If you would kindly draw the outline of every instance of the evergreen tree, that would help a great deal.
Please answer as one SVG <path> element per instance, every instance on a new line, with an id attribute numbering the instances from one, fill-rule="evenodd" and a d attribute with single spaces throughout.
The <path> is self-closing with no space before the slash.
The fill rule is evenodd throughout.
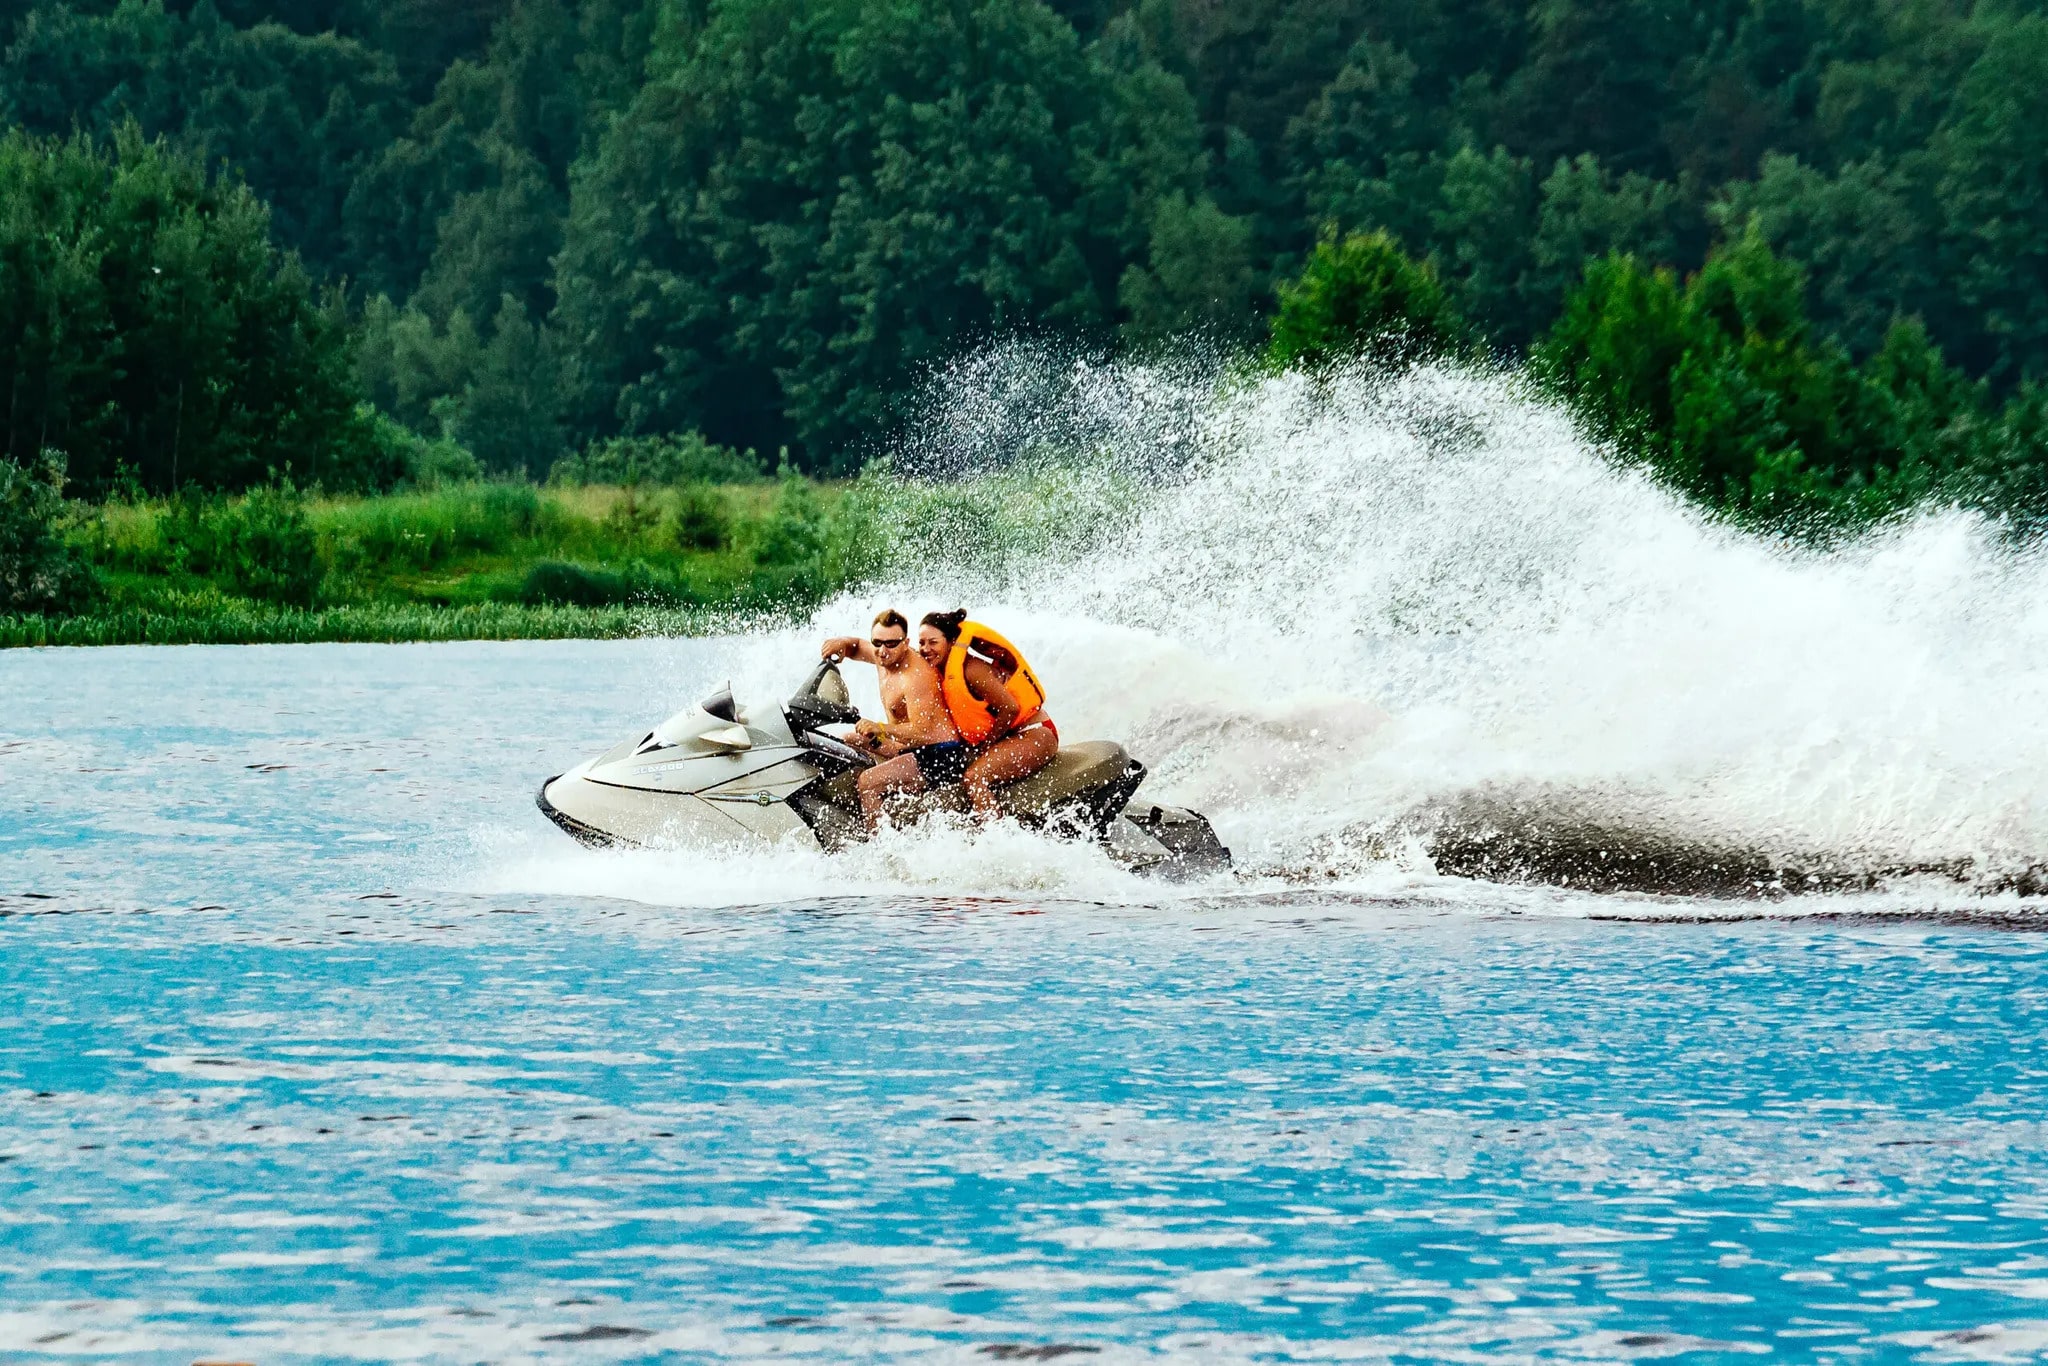
<path id="1" fill-rule="evenodd" d="M 1935 148 L 1940 165 L 1939 196 L 1959 300 L 1976 317 L 1983 336 L 1971 359 L 2001 381 L 2048 378 L 2048 17 L 2027 14 L 1999 27 L 1965 77 Z"/>
<path id="2" fill-rule="evenodd" d="M 1089 329 L 1108 325 L 1117 273 L 1088 222 L 1084 151 L 1096 145 L 1105 94 L 1070 27 L 1036 0 L 985 0 L 967 5 L 737 0 L 716 10 L 703 30 L 665 38 L 652 59 L 660 72 L 606 137 L 587 176 L 579 179 L 559 276 L 562 324 L 597 395 L 629 429 L 699 427 L 716 441 L 767 447 L 794 436 L 818 463 L 858 461 L 866 435 L 887 429 L 899 397 L 928 368 L 978 337 L 1013 328 Z"/>
<path id="3" fill-rule="evenodd" d="M 1353 47 L 1340 71 L 1290 127 L 1289 136 L 1306 209 L 1314 219 L 1354 229 L 1385 228 L 1411 244 L 1428 242 L 1431 228 L 1427 206 L 1441 190 L 1441 165 L 1428 156 L 1448 136 L 1441 112 L 1419 97 L 1416 87 L 1420 69 L 1402 50 L 1369 38 Z"/>
<path id="4" fill-rule="evenodd" d="M 1281 286 L 1268 357 L 1273 366 L 1325 371 L 1360 357 L 1377 367 L 1399 366 L 1446 353 L 1461 344 L 1465 326 L 1431 266 L 1410 259 L 1387 233 L 1324 236 L 1312 252 L 1299 277 Z"/>
<path id="5" fill-rule="evenodd" d="M 1618 170 L 1668 176 L 1674 168 L 1663 135 L 1672 86 L 1693 31 L 1696 10 L 1682 0 L 1543 0 L 1532 7 L 1533 30 L 1528 58 L 1508 82 L 1501 124 L 1495 130 L 1501 141 L 1546 163 L 1588 151 Z"/>
<path id="6" fill-rule="evenodd" d="M 1941 257 L 1941 219 L 1926 157 L 1911 158 L 1903 167 L 1874 158 L 1848 164 L 1831 176 L 1792 157 L 1767 156 L 1755 181 L 1728 185 L 1717 215 L 1737 231 L 1752 222 L 1776 249 L 1806 267 L 1814 319 L 1859 357 L 1876 352 L 1897 317 L 1917 314 L 1948 337 L 1965 338 L 1972 329 L 1958 312 Z"/>
<path id="7" fill-rule="evenodd" d="M 508 293 L 493 321 L 490 341 L 478 354 L 472 377 L 461 393 L 454 434 L 491 470 L 541 478 L 566 450 L 562 433 L 559 364 L 552 335 L 529 321 L 521 303 Z"/>
<path id="8" fill-rule="evenodd" d="M 103 489 L 126 469 L 150 489 L 246 486 L 287 465 L 295 478 L 355 487 L 387 480 L 366 422 L 357 412 L 344 319 L 335 300 L 323 305 L 297 261 L 270 243 L 268 213 L 252 192 L 234 181 L 208 176 L 196 158 L 147 140 L 130 125 L 104 150 L 83 135 L 52 142 L 13 133 L 0 138 L 0 367 L 9 376 L 4 456 L 20 464 L 60 451 L 76 484 L 88 492 Z"/>
<path id="9" fill-rule="evenodd" d="M 79 129 L 104 138 L 131 120 L 148 136 L 167 135 L 206 161 L 232 167 L 269 205 L 277 238 L 326 273 L 346 268 L 343 207 L 356 174 L 395 136 L 403 119 L 397 70 L 389 56 L 350 38 L 299 33 L 272 21 L 238 30 L 203 1 L 185 15 L 167 11 L 160 0 L 123 0 L 105 12 L 58 7 L 37 10 L 23 21 L 0 66 L 0 118 L 33 132 L 60 135 Z"/>
<path id="10" fill-rule="evenodd" d="M 1177 193 L 1158 202 L 1144 265 L 1130 264 L 1119 283 L 1118 298 L 1124 312 L 1123 335 L 1129 341 L 1157 343 L 1187 336 L 1229 342 L 1248 335 L 1254 317 L 1253 298 L 1259 287 L 1251 225 L 1247 219 L 1226 215 L 1208 198 L 1192 203 Z"/>
<path id="11" fill-rule="evenodd" d="M 1525 294 L 1527 317 L 1545 322 L 1555 318 L 1569 290 L 1575 286 L 1586 263 L 1618 252 L 1652 264 L 1677 265 L 1694 258 L 1680 246 L 1682 240 L 1701 235 L 1688 222 L 1681 194 L 1675 185 L 1633 173 L 1616 178 L 1592 155 L 1586 154 L 1570 161 L 1560 161 L 1542 185 Z"/>
<path id="12" fill-rule="evenodd" d="M 1444 162 L 1429 232 L 1442 272 L 1454 281 L 1461 312 L 1497 345 L 1519 351 L 1539 325 L 1525 307 L 1537 208 L 1533 170 L 1527 159 L 1513 157 L 1502 147 L 1485 156 L 1466 146 Z"/>

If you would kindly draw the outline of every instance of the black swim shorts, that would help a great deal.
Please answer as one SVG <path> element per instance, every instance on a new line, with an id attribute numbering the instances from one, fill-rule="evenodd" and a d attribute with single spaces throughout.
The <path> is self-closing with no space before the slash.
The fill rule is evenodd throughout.
<path id="1" fill-rule="evenodd" d="M 925 745 L 910 751 L 917 763 L 920 774 L 928 787 L 961 782 L 974 756 L 970 747 L 959 740 Z"/>

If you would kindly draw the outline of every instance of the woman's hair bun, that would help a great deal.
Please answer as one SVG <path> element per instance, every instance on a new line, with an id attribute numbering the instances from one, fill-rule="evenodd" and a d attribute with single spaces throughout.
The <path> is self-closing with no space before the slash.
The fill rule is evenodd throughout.
<path id="1" fill-rule="evenodd" d="M 956 609 L 949 612 L 930 612 L 923 617 L 921 624 L 930 625 L 936 628 L 949 640 L 956 640 L 967 617 L 966 609 Z"/>

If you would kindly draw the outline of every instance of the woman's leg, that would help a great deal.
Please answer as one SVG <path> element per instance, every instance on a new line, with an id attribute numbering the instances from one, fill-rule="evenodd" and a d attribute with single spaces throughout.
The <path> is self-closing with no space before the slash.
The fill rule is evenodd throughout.
<path id="1" fill-rule="evenodd" d="M 992 785 L 1011 783 L 1027 777 L 1045 767 L 1058 751 L 1057 735 L 1046 726 L 1034 726 L 989 745 L 967 768 L 963 784 L 978 816 L 987 819 L 1000 815 Z"/>
<path id="2" fill-rule="evenodd" d="M 868 829 L 872 833 L 879 831 L 885 798 L 896 792 L 921 793 L 927 788 L 915 754 L 906 753 L 870 767 L 858 776 L 856 785 Z"/>

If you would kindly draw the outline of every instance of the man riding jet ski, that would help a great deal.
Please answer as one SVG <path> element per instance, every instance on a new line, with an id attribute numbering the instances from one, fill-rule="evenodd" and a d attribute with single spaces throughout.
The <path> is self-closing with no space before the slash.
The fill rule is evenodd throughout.
<path id="1" fill-rule="evenodd" d="M 1019 654 L 1001 637 L 958 614 L 941 614 L 932 659 L 909 649 L 907 623 L 898 613 L 883 613 L 866 643 L 846 638 L 827 642 L 821 663 L 787 703 L 740 708 L 726 688 L 652 730 L 543 783 L 536 804 L 562 829 L 587 844 L 653 846 L 741 840 L 800 840 L 833 851 L 870 838 L 881 818 L 912 822 L 934 811 L 974 812 L 1095 841 L 1127 868 L 1170 875 L 1198 875 L 1228 869 L 1230 856 L 1204 817 L 1181 808 L 1130 802 L 1147 771 L 1114 742 L 1088 741 L 1062 746 L 1043 713 L 1044 691 Z M 852 705 L 837 666 L 843 656 L 878 663 L 887 721 L 866 722 Z M 970 649 L 958 649 L 943 628 L 949 624 Z"/>
<path id="2" fill-rule="evenodd" d="M 1043 707 L 1045 690 L 1015 647 L 988 627 L 966 620 L 965 610 L 928 613 L 922 620 L 913 652 L 906 619 L 892 608 L 876 615 L 868 642 L 849 636 L 826 641 L 821 652 L 826 658 L 851 658 L 877 666 L 888 724 L 861 720 L 850 739 L 883 760 L 858 777 L 856 785 L 870 832 L 878 828 L 886 799 L 894 793 L 917 794 L 944 783 L 960 782 L 978 816 L 986 820 L 1002 814 L 994 786 L 1023 779 L 1045 767 L 1058 750 L 1057 731 Z"/>

